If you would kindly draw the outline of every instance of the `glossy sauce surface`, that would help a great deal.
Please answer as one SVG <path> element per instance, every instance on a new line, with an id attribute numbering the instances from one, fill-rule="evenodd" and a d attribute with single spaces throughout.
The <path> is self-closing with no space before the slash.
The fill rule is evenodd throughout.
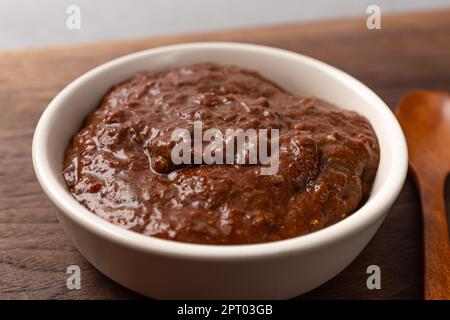
<path id="1" fill-rule="evenodd" d="M 63 174 L 68 187 L 76 199 L 94 213 L 115 224 L 146 235 L 186 242 L 210 244 L 238 244 L 274 241 L 306 234 L 340 221 L 356 210 L 369 196 L 379 163 L 379 148 L 376 136 L 367 120 L 356 113 L 342 110 L 327 102 L 314 98 L 304 98 L 289 93 L 254 72 L 235 67 L 212 64 L 200 64 L 165 72 L 144 72 L 113 88 L 107 93 L 99 107 L 87 118 L 83 127 L 75 136 L 66 153 Z M 191 130 L 196 119 L 202 121 L 203 129 L 216 128 L 222 131 L 229 128 L 255 129 L 272 128 L 280 130 L 279 147 L 279 169 L 276 175 L 260 175 L 261 164 L 251 165 L 204 164 L 175 166 L 169 158 L 173 145 L 171 134 L 175 129 L 184 128 Z"/>

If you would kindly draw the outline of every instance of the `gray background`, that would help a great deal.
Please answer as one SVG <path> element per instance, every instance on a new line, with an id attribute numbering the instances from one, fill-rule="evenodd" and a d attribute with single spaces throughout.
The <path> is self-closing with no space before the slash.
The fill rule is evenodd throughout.
<path id="1" fill-rule="evenodd" d="M 367 7 L 372 4 L 380 6 L 382 14 L 415 10 L 426 10 L 450 7 L 450 0 L 368 0 L 341 0 L 337 1 L 325 0 L 302 1 L 298 0 L 145 0 L 112 1 L 104 0 L 0 0 L 0 48 L 37 47 L 56 44 L 94 41 L 169 34 L 215 30 L 219 29 L 293 22 L 297 21 L 301 22 L 329 18 L 365 15 Z M 66 25 L 67 14 L 65 9 L 72 4 L 80 6 L 81 12 L 81 30 L 67 30 Z"/>

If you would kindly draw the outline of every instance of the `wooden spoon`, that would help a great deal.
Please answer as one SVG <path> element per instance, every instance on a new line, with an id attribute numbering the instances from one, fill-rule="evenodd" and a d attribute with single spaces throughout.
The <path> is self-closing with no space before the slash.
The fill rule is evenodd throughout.
<path id="1" fill-rule="evenodd" d="M 426 300 L 450 299 L 450 249 L 444 196 L 445 182 L 447 176 L 450 171 L 450 96 L 445 93 L 419 90 L 410 92 L 400 103 L 395 112 L 405 134 L 409 151 L 409 164 L 414 173 L 421 197 L 424 229 L 424 296 Z"/>

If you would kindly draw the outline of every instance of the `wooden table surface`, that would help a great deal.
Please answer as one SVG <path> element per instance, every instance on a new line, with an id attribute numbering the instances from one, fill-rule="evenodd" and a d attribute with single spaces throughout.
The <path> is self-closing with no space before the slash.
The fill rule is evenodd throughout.
<path id="1" fill-rule="evenodd" d="M 298 24 L 211 33 L 61 47 L 0 52 L 0 299 L 107 299 L 140 298 L 139 296 L 115 283 L 94 269 L 75 249 L 54 216 L 49 203 L 38 185 L 31 164 L 31 142 L 35 125 L 49 101 L 69 82 L 96 65 L 127 53 L 167 44 L 203 40 L 250 42 L 282 48 L 308 55 L 334 65 L 359 79 L 379 94 L 392 109 L 409 89 L 420 88 L 450 91 L 450 10 L 382 17 L 382 30 L 367 30 L 364 17 L 307 24 Z M 423 293 L 422 276 L 422 253 L 420 204 L 413 180 L 409 176 L 398 199 L 378 233 L 359 257 L 342 273 L 319 288 L 301 297 L 303 299 L 331 298 L 344 299 L 360 298 L 367 299 L 420 299 Z M 66 286 L 66 267 L 73 264 L 79 265 L 82 272 L 82 290 L 68 290 Z M 381 267 L 381 290 L 368 290 L 366 286 L 366 267 L 374 264 Z"/>

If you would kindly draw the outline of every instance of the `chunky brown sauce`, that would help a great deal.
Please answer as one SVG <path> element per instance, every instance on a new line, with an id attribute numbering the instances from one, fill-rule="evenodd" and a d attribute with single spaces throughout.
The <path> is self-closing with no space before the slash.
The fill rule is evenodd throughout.
<path id="1" fill-rule="evenodd" d="M 63 171 L 65 180 L 74 197 L 95 214 L 113 223 L 146 235 L 186 242 L 213 244 L 236 244 L 266 242 L 289 238 L 309 233 L 337 222 L 354 212 L 369 196 L 379 162 L 379 149 L 376 137 L 368 121 L 356 113 L 342 110 L 320 99 L 299 97 L 285 91 L 256 73 L 235 67 L 210 64 L 201 64 L 166 72 L 144 72 L 113 88 L 104 98 L 99 108 L 90 115 L 67 151 Z M 176 167 L 171 164 L 169 154 L 173 145 L 170 141 L 171 132 L 178 128 L 191 128 L 194 120 L 201 120 L 205 127 L 224 128 L 280 128 L 279 169 L 276 175 L 260 175 L 259 165 L 197 165 Z"/>

